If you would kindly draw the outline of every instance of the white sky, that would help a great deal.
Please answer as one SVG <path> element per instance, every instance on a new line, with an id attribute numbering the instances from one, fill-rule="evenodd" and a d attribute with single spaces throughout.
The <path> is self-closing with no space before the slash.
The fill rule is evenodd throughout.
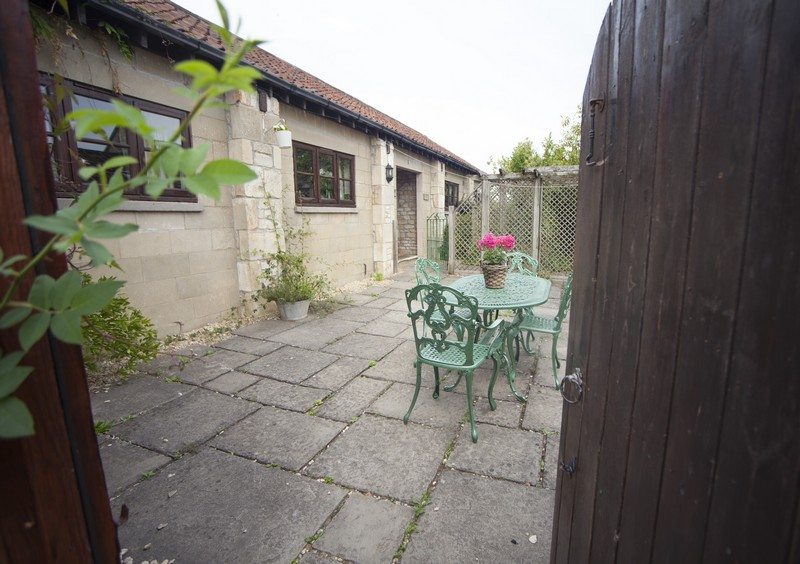
<path id="1" fill-rule="evenodd" d="M 550 131 L 559 136 L 561 115 L 571 114 L 580 103 L 597 35 L 608 4 L 607 0 L 511 0 L 477 1 L 408 0 L 390 3 L 373 0 L 289 1 L 224 0 L 232 21 L 242 20 L 241 36 L 266 40 L 263 48 L 419 131 L 481 169 L 489 171 L 488 158 L 509 154 L 516 143 L 527 137 L 538 143 Z M 219 22 L 214 0 L 176 0 L 181 5 L 211 21 Z"/>

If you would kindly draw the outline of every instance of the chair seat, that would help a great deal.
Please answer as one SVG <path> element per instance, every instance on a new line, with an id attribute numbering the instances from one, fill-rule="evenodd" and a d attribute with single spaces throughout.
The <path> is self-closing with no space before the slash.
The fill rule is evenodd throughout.
<path id="1" fill-rule="evenodd" d="M 466 365 L 466 356 L 463 350 L 454 346 L 447 347 L 441 351 L 437 350 L 434 346 L 427 344 L 422 347 L 419 355 L 422 360 L 437 364 L 448 365 L 461 369 L 479 365 L 490 355 L 490 347 L 476 342 L 473 347 L 473 365 Z"/>
<path id="2" fill-rule="evenodd" d="M 467 308 L 454 308 L 453 315 L 465 320 L 471 320 L 471 315 L 470 310 Z M 442 321 L 443 319 L 441 312 L 436 311 L 431 315 L 431 319 L 435 321 Z"/>
<path id="3" fill-rule="evenodd" d="M 548 333 L 559 333 L 561 329 L 557 325 L 555 320 L 542 317 L 532 314 L 526 314 L 519 328 L 522 331 L 534 331 Z"/>

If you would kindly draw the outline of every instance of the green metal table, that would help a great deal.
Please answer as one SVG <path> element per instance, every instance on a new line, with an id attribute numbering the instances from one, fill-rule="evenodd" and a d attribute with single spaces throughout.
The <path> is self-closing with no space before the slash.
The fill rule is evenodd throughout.
<path id="1" fill-rule="evenodd" d="M 463 277 L 448 285 L 454 289 L 466 295 L 476 298 L 479 309 L 483 311 L 485 325 L 492 316 L 496 316 L 500 310 L 514 310 L 514 319 L 506 324 L 505 333 L 505 354 L 507 365 L 507 378 L 511 391 L 519 401 L 524 402 L 526 398 L 517 392 L 515 385 L 516 367 L 514 348 L 514 342 L 519 332 L 519 328 L 524 316 L 523 309 L 540 305 L 546 303 L 550 295 L 551 284 L 549 280 L 535 276 L 515 273 L 509 273 L 505 287 L 501 289 L 490 289 L 485 287 L 483 276 L 479 274 Z"/>

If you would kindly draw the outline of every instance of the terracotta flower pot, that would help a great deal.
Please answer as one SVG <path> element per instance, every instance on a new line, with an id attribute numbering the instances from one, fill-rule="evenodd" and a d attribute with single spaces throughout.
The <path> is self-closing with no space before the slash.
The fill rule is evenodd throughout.
<path id="1" fill-rule="evenodd" d="M 508 270 L 508 264 L 489 264 L 481 263 L 481 268 L 483 273 L 485 285 L 487 288 L 494 289 L 500 289 L 505 286 Z"/>

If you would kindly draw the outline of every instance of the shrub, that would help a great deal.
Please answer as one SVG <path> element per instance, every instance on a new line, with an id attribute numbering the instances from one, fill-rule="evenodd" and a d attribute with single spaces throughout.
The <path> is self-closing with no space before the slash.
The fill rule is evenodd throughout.
<path id="1" fill-rule="evenodd" d="M 126 376 L 134 372 L 137 364 L 154 359 L 159 349 L 157 334 L 150 320 L 138 309 L 130 304 L 129 299 L 121 293 L 115 296 L 103 309 L 86 317 L 82 322 L 81 329 L 83 340 L 84 361 L 90 371 L 97 372 L 105 365 L 113 365 L 120 375 Z M 91 284 L 93 279 L 87 274 L 83 274 L 83 285 Z M 99 281 L 112 280 L 103 276 Z"/>
<path id="2" fill-rule="evenodd" d="M 296 253 L 284 250 L 280 250 L 267 256 L 268 266 L 259 276 L 262 286 L 256 294 L 255 299 L 267 302 L 276 301 L 295 302 L 324 297 L 330 290 L 330 284 L 325 274 L 315 274 L 310 272 L 306 264 L 307 255 L 303 253 Z"/>

